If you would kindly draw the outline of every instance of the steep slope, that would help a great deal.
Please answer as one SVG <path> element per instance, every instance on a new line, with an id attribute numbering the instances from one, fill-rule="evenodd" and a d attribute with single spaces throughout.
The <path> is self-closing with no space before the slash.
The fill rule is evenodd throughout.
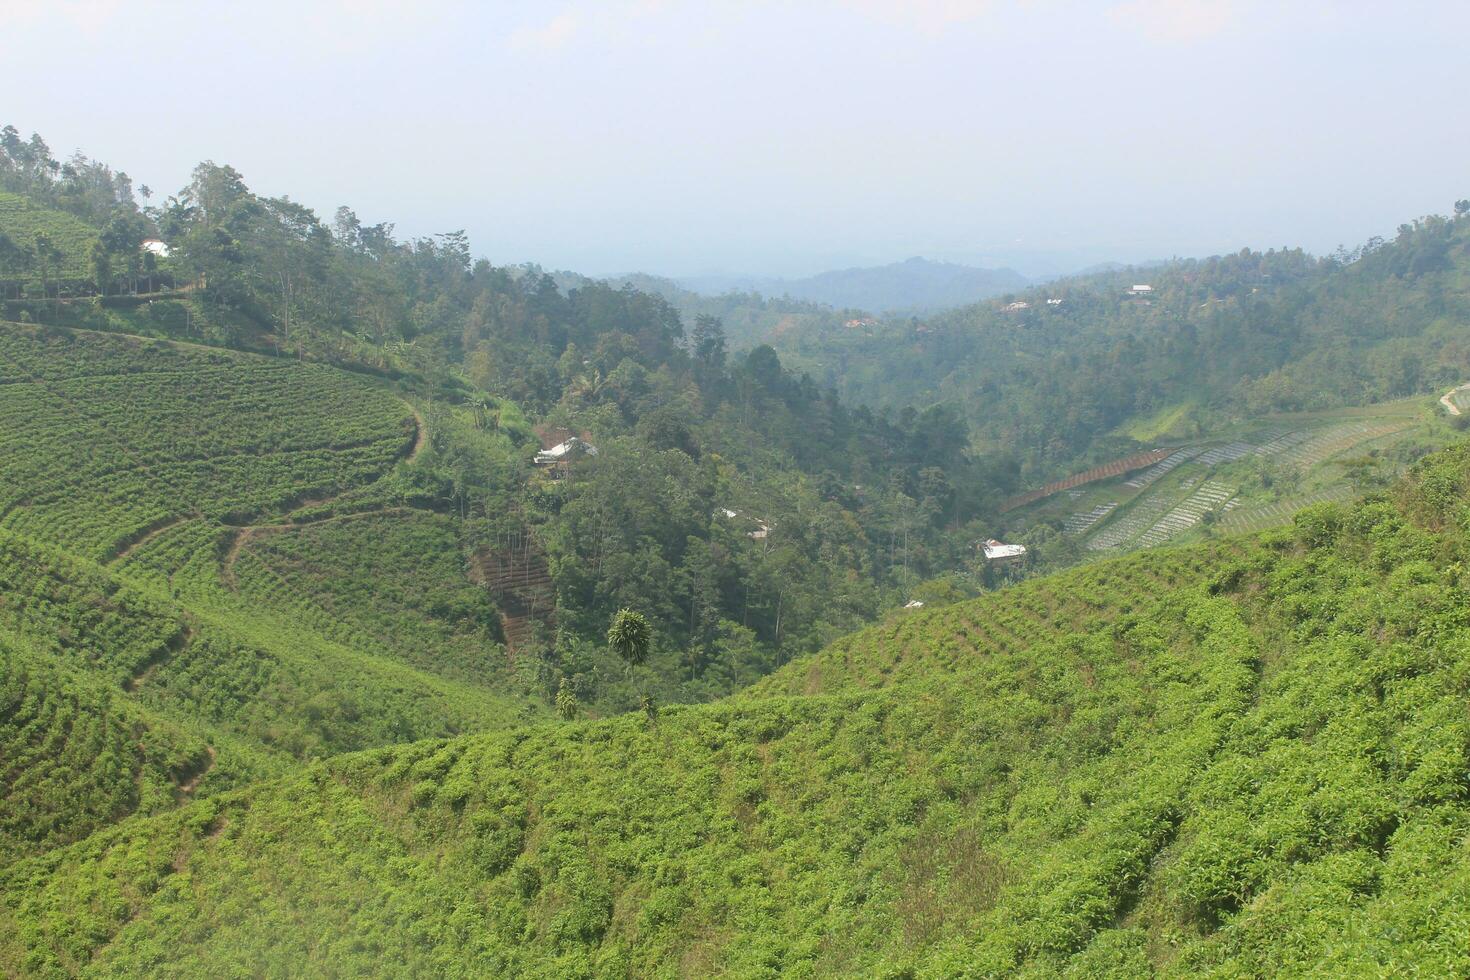
<path id="1" fill-rule="evenodd" d="M 1011 975 L 1464 974 L 1469 967 L 1470 730 L 1465 517 L 1470 514 L 1470 449 L 1460 447 L 1419 464 L 1391 497 L 1303 511 L 1293 529 L 1216 548 L 1137 555 L 871 629 L 775 676 L 755 691 L 714 705 L 433 742 L 343 757 L 161 816 L 139 818 L 0 873 L 0 968 L 14 972 L 179 975 L 298 972 L 589 975 L 640 973 Z"/>
<path id="2" fill-rule="evenodd" d="M 82 332 L 4 325 L 0 335 L 0 646 L 5 654 L 0 679 L 0 794 L 8 803 L 0 829 L 0 862 L 71 841 L 134 812 L 153 812 L 288 768 L 314 756 L 523 722 L 544 710 L 525 697 L 494 635 L 495 608 L 465 574 L 463 547 L 447 517 L 414 508 L 410 459 L 423 440 L 414 410 L 381 385 L 330 369 L 209 349 Z M 343 540 L 343 528 L 360 523 L 370 536 Z M 401 603 L 391 603 L 381 581 L 398 584 Z"/>
<path id="3" fill-rule="evenodd" d="M 73 215 L 43 207 L 20 195 L 0 191 L 0 282 L 7 285 L 46 281 L 51 284 L 61 280 L 86 280 L 92 275 L 90 257 L 98 236 L 98 231 Z"/>

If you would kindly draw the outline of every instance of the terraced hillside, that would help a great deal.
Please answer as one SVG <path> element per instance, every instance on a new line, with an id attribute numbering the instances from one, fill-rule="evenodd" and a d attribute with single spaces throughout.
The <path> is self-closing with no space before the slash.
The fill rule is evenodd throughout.
<path id="1" fill-rule="evenodd" d="M 0 524 L 100 560 L 109 559 L 150 532 L 192 514 L 231 525 L 278 513 L 307 498 L 330 495 L 379 477 L 412 446 L 417 433 L 411 410 L 384 390 L 343 372 L 289 362 L 81 332 L 46 332 L 0 329 L 0 412 L 6 419 L 0 487 Z"/>
<path id="2" fill-rule="evenodd" d="M 1178 541 L 1198 540 L 1206 532 L 1258 531 L 1287 523 L 1294 513 L 1313 504 L 1351 498 L 1364 478 L 1383 485 L 1401 470 L 1407 458 L 1453 439 L 1453 431 L 1423 399 L 1242 424 L 1214 438 L 1158 450 L 1158 461 L 1123 478 L 1091 483 L 1017 511 L 1003 532 L 1014 538 L 1037 524 L 1050 524 L 1081 545 L 1083 555 L 1106 555 Z"/>
<path id="3" fill-rule="evenodd" d="M 0 872 L 0 971 L 160 976 L 372 973 L 514 975 L 965 975 L 1092 976 L 1463 975 L 1470 970 L 1470 736 L 1465 514 L 1470 513 L 1470 447 L 1422 461 L 1393 493 L 1347 507 L 1323 504 L 1299 513 L 1291 530 L 1217 546 L 1154 551 L 1112 560 L 866 630 L 722 703 L 389 748 L 327 760 L 303 772 L 122 824 Z"/>
<path id="4" fill-rule="evenodd" d="M 401 484 L 424 437 L 414 409 L 380 384 L 324 367 L 119 336 L 0 325 L 0 631 L 5 670 L 0 675 L 0 794 L 8 803 L 0 828 L 0 859 L 68 842 L 132 813 L 158 812 L 319 755 L 511 724 L 537 715 L 508 668 L 496 631 L 498 613 L 483 590 L 469 580 L 458 527 L 450 517 L 420 509 Z"/>

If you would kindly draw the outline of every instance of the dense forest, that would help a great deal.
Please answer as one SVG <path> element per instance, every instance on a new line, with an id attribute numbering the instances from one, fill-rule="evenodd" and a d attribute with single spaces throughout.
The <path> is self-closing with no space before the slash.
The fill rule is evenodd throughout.
<path id="1" fill-rule="evenodd" d="M 1035 484 L 1076 466 L 1080 455 L 1121 455 L 1128 446 L 1154 437 L 1148 419 L 1183 420 L 1195 433 L 1222 419 L 1351 405 L 1448 388 L 1470 378 L 1470 348 L 1464 339 L 1470 319 L 1470 201 L 1459 201 L 1452 217 L 1429 216 L 1400 226 L 1396 237 L 1318 258 L 1293 248 L 1252 251 L 1069 279 L 932 317 L 793 332 L 772 340 L 782 356 L 838 390 L 842 397 L 877 408 L 941 402 L 958 406 L 987 456 L 1005 455 Z M 1152 287 L 1135 295 L 1133 285 Z"/>
<path id="2" fill-rule="evenodd" d="M 984 584 L 971 535 L 954 534 L 1011 484 L 971 452 L 965 422 L 943 405 L 884 418 L 841 402 L 831 390 L 786 369 L 770 346 L 732 352 L 722 319 L 708 312 L 686 316 L 658 294 L 581 278 L 562 283 L 532 267 L 499 268 L 474 258 L 461 232 L 403 243 L 388 225 L 365 226 L 345 207 L 327 223 L 291 200 L 260 198 L 231 167 L 201 163 L 187 187 L 155 204 L 123 174 L 85 157 L 59 163 L 40 136 L 24 141 L 10 128 L 0 142 L 0 186 L 20 204 L 0 220 L 10 244 L 5 319 L 178 339 L 333 365 L 382 379 L 415 403 L 431 430 L 426 451 L 415 463 L 416 493 L 453 511 L 470 552 L 513 553 L 546 566 L 554 587 L 555 618 L 542 615 L 518 655 L 537 663 L 548 695 L 568 678 L 587 701 L 599 698 L 587 656 L 618 608 L 636 608 L 654 620 L 661 693 L 678 701 L 727 693 L 797 653 L 808 652 L 918 594 L 955 594 Z M 560 480 L 532 464 L 541 433 L 580 434 L 600 452 L 578 460 Z M 151 237 L 168 244 L 166 257 L 138 248 Z M 64 259 L 40 263 L 48 247 L 63 251 Z M 924 584 L 948 572 L 960 580 Z"/>

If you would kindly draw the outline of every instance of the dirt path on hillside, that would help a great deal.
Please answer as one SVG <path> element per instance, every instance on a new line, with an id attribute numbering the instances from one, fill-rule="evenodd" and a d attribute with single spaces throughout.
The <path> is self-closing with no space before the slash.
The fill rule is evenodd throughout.
<path id="1" fill-rule="evenodd" d="M 106 563 L 109 565 L 120 565 L 125 562 L 130 555 L 167 531 L 190 519 L 196 515 L 181 515 L 171 517 L 153 525 L 142 534 L 126 544 Z"/>
<path id="2" fill-rule="evenodd" d="M 136 691 L 151 678 L 158 668 L 188 647 L 194 637 L 195 630 L 186 619 L 181 624 L 179 632 L 169 641 L 148 658 L 141 671 L 129 678 L 124 685 L 124 689 L 131 693 Z"/>
<path id="3" fill-rule="evenodd" d="M 282 523 L 234 527 L 235 534 L 221 562 L 221 578 L 231 591 L 238 591 L 234 568 L 246 545 L 256 537 L 282 532 L 376 516 L 405 514 L 413 512 L 433 513 L 427 509 L 398 505 L 392 505 L 350 513 L 333 515 L 319 520 L 296 522 L 289 521 Z M 326 502 L 315 502 L 310 506 L 317 506 Z"/>
<path id="4" fill-rule="evenodd" d="M 235 566 L 243 550 L 254 537 L 304 527 L 376 515 L 408 512 L 418 508 L 399 506 L 386 506 L 358 512 L 334 515 L 314 521 L 295 521 L 292 516 L 306 509 L 320 507 L 344 496 L 345 492 L 332 497 L 305 501 L 283 515 L 280 521 L 275 523 L 235 527 L 235 532 L 221 561 L 220 572 L 222 580 L 230 591 L 238 591 Z M 411 412 L 416 428 L 415 438 L 403 462 L 412 463 L 419 457 L 427 446 L 428 430 L 426 421 L 417 407 L 408 402 L 404 402 Z"/>
<path id="5" fill-rule="evenodd" d="M 191 796 L 206 776 L 211 772 L 215 765 L 217 757 L 217 750 L 211 745 L 206 745 L 207 759 L 204 766 L 197 772 L 178 785 L 178 791 L 183 797 Z"/>
<path id="6" fill-rule="evenodd" d="M 1439 399 L 1440 403 L 1444 406 L 1448 413 L 1453 416 L 1458 416 L 1462 414 L 1461 410 L 1454 404 L 1453 397 L 1457 394 L 1466 390 L 1470 390 L 1470 384 L 1463 384 L 1449 391 Z"/>
<path id="7" fill-rule="evenodd" d="M 418 408 L 409 403 L 409 407 L 415 421 L 417 430 L 414 443 L 406 459 L 409 463 L 416 461 L 426 447 L 428 432 L 426 422 Z"/>

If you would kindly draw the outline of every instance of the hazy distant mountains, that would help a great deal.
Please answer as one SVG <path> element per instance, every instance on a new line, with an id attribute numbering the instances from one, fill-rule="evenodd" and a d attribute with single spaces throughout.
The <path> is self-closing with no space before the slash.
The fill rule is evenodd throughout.
<path id="1" fill-rule="evenodd" d="M 719 276 L 688 277 L 676 280 L 681 287 L 710 296 L 734 291 L 757 292 L 769 297 L 786 296 L 841 308 L 854 308 L 876 313 L 893 312 L 925 312 L 960 306 L 1030 286 L 1032 280 L 1013 270 L 979 268 L 915 257 L 902 262 L 881 266 L 830 271 L 802 279 Z"/>

